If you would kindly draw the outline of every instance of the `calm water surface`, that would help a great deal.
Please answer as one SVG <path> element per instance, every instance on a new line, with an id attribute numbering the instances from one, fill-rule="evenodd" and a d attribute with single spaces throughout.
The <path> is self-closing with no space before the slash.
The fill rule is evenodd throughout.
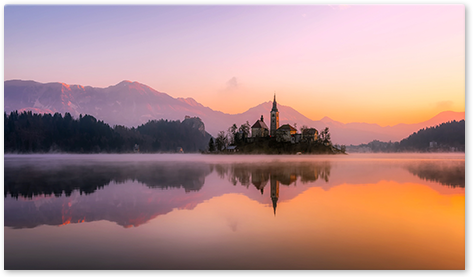
<path id="1" fill-rule="evenodd" d="M 354 154 L 346 156 L 262 156 L 150 155 L 4 155 L 4 257 L 5 269 L 465 269 L 465 154 Z"/>

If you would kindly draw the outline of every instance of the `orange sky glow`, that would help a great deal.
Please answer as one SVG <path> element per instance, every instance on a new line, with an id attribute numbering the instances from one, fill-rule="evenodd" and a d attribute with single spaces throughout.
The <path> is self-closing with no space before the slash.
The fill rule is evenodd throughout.
<path id="1" fill-rule="evenodd" d="M 227 113 L 240 113 L 263 102 L 271 101 L 273 93 L 277 93 L 278 103 L 292 107 L 311 119 L 318 120 L 326 116 L 343 123 L 354 122 L 376 123 L 382 126 L 425 121 L 443 111 L 465 112 L 465 5 L 348 5 L 340 6 L 322 5 L 278 6 L 125 6 L 119 7 L 69 6 L 5 6 L 5 80 L 18 79 L 107 87 L 123 80 L 137 81 L 174 97 L 191 97 L 205 106 Z"/>

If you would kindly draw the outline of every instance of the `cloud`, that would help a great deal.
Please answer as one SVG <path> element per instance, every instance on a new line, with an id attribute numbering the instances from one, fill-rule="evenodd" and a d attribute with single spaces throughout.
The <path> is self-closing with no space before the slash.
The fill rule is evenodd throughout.
<path id="1" fill-rule="evenodd" d="M 244 93 L 245 89 L 244 85 L 241 81 L 241 80 L 234 76 L 233 77 L 226 81 L 221 87 L 221 88 L 216 91 L 216 92 L 221 95 L 219 96 L 226 97 L 230 94 L 240 93 Z"/>
<path id="2" fill-rule="evenodd" d="M 229 91 L 235 90 L 239 88 L 240 84 L 239 85 L 237 78 L 235 77 L 233 77 L 227 81 L 226 84 L 226 90 Z"/>
<path id="3" fill-rule="evenodd" d="M 453 101 L 440 101 L 436 103 L 436 108 L 443 110 L 447 110 L 452 108 L 451 107 L 453 106 Z"/>

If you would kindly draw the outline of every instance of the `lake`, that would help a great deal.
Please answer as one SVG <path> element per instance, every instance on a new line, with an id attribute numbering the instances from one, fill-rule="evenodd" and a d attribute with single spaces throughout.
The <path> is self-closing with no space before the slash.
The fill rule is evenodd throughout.
<path id="1" fill-rule="evenodd" d="M 74 155 L 4 155 L 4 265 L 7 269 L 465 269 L 465 154 L 357 154 L 332 156 L 318 155 L 275 156 L 174 154 Z"/>

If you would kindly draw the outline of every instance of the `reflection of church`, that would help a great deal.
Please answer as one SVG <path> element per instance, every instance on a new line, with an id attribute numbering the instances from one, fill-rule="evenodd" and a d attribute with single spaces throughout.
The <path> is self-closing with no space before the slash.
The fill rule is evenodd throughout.
<path id="1" fill-rule="evenodd" d="M 252 179 L 252 183 L 263 195 L 264 189 L 264 188 L 267 184 L 269 180 L 270 182 L 270 195 L 272 202 L 274 213 L 275 215 L 276 213 L 276 209 L 279 196 L 279 188 L 280 182 L 275 175 L 271 174 L 270 175 L 268 171 L 265 172 L 261 170 L 256 170 L 251 174 Z"/>
<path id="2" fill-rule="evenodd" d="M 329 180 L 331 166 L 329 162 L 325 161 L 323 162 L 303 162 L 297 163 L 275 162 L 259 164 L 253 163 L 239 163 L 224 165 L 220 164 L 215 166 L 216 171 L 223 180 L 228 173 L 228 180 L 235 185 L 238 183 L 248 188 L 252 184 L 263 195 L 265 187 L 269 184 L 270 188 L 270 196 L 273 208 L 274 215 L 276 214 L 276 210 L 279 199 L 279 193 L 280 185 L 287 186 L 295 185 L 299 181 L 303 184 L 313 183 L 320 178 L 326 182 L 330 181 Z M 264 197 L 267 202 L 267 196 L 262 196 Z"/>
<path id="3" fill-rule="evenodd" d="M 270 188 L 270 194 L 274 215 L 276 214 L 277 204 L 279 200 L 279 193 L 280 185 L 290 186 L 300 180 L 302 184 L 311 183 L 315 182 L 320 178 L 327 183 L 330 175 L 330 163 L 323 162 L 321 163 L 310 163 L 297 165 L 275 164 L 261 166 L 247 165 L 232 165 L 232 178 L 234 178 L 247 186 L 251 183 L 263 196 L 264 192 L 264 188 L 269 184 Z"/>
<path id="4" fill-rule="evenodd" d="M 274 213 L 274 215 L 276 215 L 276 211 L 277 203 L 279 196 L 279 181 L 272 177 L 270 182 L 271 186 L 271 197 Z"/>

